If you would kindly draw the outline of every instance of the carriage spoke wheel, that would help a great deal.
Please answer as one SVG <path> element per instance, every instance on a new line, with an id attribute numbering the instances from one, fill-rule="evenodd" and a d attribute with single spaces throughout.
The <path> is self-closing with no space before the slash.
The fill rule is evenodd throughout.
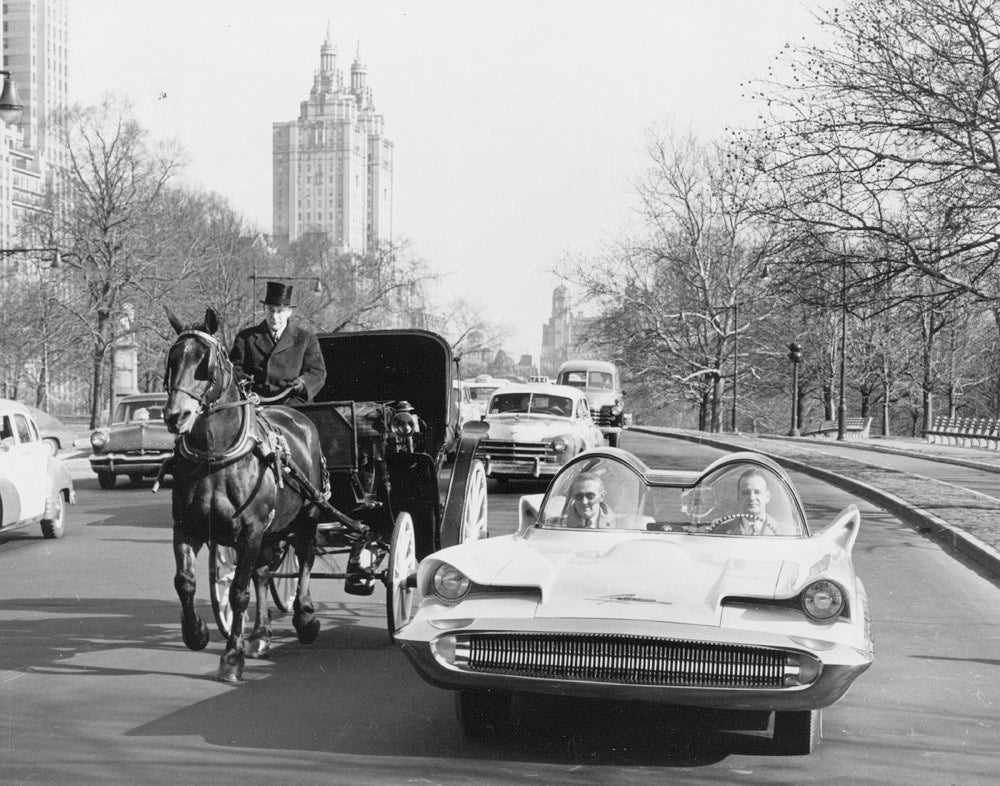
<path id="1" fill-rule="evenodd" d="M 396 633 L 412 618 L 415 589 L 409 586 L 409 577 L 417 572 L 416 544 L 413 523 L 409 513 L 401 512 L 396 518 L 390 547 L 388 572 L 386 582 L 386 603 L 387 625 L 390 637 L 394 642 Z"/>
<path id="2" fill-rule="evenodd" d="M 223 637 L 228 638 L 231 630 L 233 615 L 229 595 L 229 591 L 235 576 L 236 564 L 236 550 L 230 547 L 212 543 L 210 548 L 209 573 L 210 598 L 213 612 L 219 632 Z"/>
<path id="3" fill-rule="evenodd" d="M 488 534 L 487 511 L 487 480 L 483 463 L 476 459 L 470 468 L 466 481 L 464 507 L 463 505 L 461 530 L 459 534 L 459 543 L 486 538 Z"/>
<path id="4" fill-rule="evenodd" d="M 282 612 L 287 612 L 292 609 L 296 595 L 298 583 L 299 561 L 293 545 L 285 541 L 281 547 L 281 558 L 273 572 L 275 574 L 270 577 L 269 583 L 272 597 L 276 607 Z"/>

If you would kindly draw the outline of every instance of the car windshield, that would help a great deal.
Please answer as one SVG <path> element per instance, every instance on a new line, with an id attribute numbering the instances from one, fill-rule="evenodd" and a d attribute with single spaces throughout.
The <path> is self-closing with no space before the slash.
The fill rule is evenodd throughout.
<path id="1" fill-rule="evenodd" d="M 557 477 L 548 490 L 537 523 L 540 527 L 638 530 L 719 536 L 759 535 L 797 538 L 807 534 L 805 522 L 786 481 L 766 465 L 750 461 L 737 461 L 725 464 L 692 486 L 666 485 L 648 485 L 632 467 L 611 457 L 599 456 L 587 461 L 578 462 Z"/>
<path id="2" fill-rule="evenodd" d="M 487 401 L 493 392 L 497 390 L 499 386 L 470 386 L 468 389 L 469 395 L 472 400 Z"/>
<path id="3" fill-rule="evenodd" d="M 573 400 L 566 396 L 523 392 L 525 393 L 503 393 L 496 395 L 491 399 L 489 407 L 489 414 L 504 414 L 508 413 L 537 414 L 562 417 L 569 417 L 573 411 Z"/>
<path id="4" fill-rule="evenodd" d="M 133 402 L 122 402 L 118 405 L 114 422 L 121 423 L 145 421 L 158 421 L 162 420 L 162 406 L 159 402 L 143 401 L 135 401 Z"/>
<path id="5" fill-rule="evenodd" d="M 560 383 L 576 387 L 603 390 L 614 390 L 614 375 L 608 372 L 590 371 L 581 370 L 579 371 L 569 371 L 563 372 Z"/>

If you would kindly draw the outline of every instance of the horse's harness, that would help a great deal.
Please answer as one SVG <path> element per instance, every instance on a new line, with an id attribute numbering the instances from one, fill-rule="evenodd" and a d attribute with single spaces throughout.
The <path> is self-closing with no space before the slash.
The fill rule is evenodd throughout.
<path id="1" fill-rule="evenodd" d="M 262 399 L 253 393 L 246 394 L 240 388 L 240 399 L 221 403 L 218 398 L 235 377 L 234 365 L 216 338 L 211 334 L 195 329 L 187 329 L 179 333 L 175 345 L 185 338 L 192 338 L 208 346 L 210 354 L 214 353 L 222 374 L 217 374 L 202 396 L 173 383 L 168 355 L 163 387 L 169 393 L 176 391 L 184 393 L 199 403 L 199 409 L 195 416 L 208 417 L 225 409 L 242 408 L 240 432 L 232 443 L 222 452 L 205 451 L 191 445 L 185 433 L 179 436 L 175 444 L 175 455 L 164 461 L 154 485 L 155 492 L 169 468 L 170 463 L 179 457 L 196 466 L 195 473 L 203 472 L 207 475 L 254 453 L 265 467 L 269 467 L 274 473 L 278 487 L 283 488 L 286 474 L 293 482 L 293 486 L 300 496 L 333 514 L 338 521 L 360 532 L 368 528 L 339 511 L 327 502 L 329 489 L 318 490 L 294 462 L 285 436 L 266 416 L 261 405 L 282 399 L 284 394 L 268 399 Z M 239 516 L 260 492 L 265 474 L 261 473 L 252 492 L 234 515 Z M 252 429 L 255 421 L 258 425 L 257 433 Z"/>

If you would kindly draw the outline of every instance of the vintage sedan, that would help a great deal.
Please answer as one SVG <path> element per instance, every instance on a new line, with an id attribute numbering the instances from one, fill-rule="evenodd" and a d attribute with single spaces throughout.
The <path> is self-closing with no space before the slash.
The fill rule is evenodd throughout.
<path id="1" fill-rule="evenodd" d="M 65 506 L 75 502 L 75 489 L 70 474 L 63 461 L 53 455 L 51 445 L 43 439 L 29 409 L 21 403 L 0 398 L 0 530 L 38 522 L 45 538 L 59 538 L 65 531 Z"/>
<path id="2" fill-rule="evenodd" d="M 811 534 L 801 501 L 784 471 L 764 456 L 743 452 L 719 459 L 701 473 L 652 470 L 626 451 L 605 447 L 577 457 L 553 480 L 545 494 L 521 497 L 519 530 L 513 535 L 467 542 L 433 553 L 421 562 L 412 582 L 418 605 L 397 638 L 416 670 L 432 684 L 455 691 L 460 724 L 469 736 L 502 730 L 511 711 L 511 695 L 536 693 L 707 708 L 739 722 L 738 728 L 772 729 L 773 749 L 788 754 L 809 754 L 820 740 L 822 709 L 837 701 L 874 660 L 865 587 L 854 571 L 851 555 L 860 525 L 859 509 L 851 504 L 824 530 Z"/>
<path id="3" fill-rule="evenodd" d="M 497 389 L 490 398 L 485 420 L 489 430 L 479 443 L 476 455 L 484 464 L 487 477 L 495 478 L 503 487 L 511 478 L 530 478 L 551 477 L 570 459 L 583 451 L 606 444 L 603 434 L 595 423 L 585 394 L 576 388 L 549 384 L 512 384 Z"/>
<path id="4" fill-rule="evenodd" d="M 166 393 L 149 393 L 123 396 L 119 399 L 111 425 L 93 432 L 90 439 L 92 450 L 90 463 L 102 489 L 114 489 L 118 475 L 126 475 L 135 484 L 146 478 L 157 476 L 164 461 L 173 454 L 175 439 L 168 431 L 162 419 L 162 411 L 166 401 Z"/>

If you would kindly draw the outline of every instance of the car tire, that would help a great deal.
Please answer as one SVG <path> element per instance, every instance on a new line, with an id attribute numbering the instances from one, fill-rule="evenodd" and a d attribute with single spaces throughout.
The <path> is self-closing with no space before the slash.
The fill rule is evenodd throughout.
<path id="1" fill-rule="evenodd" d="M 505 477 L 495 477 L 496 486 L 498 491 L 506 493 L 510 490 L 511 482 L 509 478 Z"/>
<path id="2" fill-rule="evenodd" d="M 512 698 L 510 694 L 500 692 L 480 691 L 455 691 L 455 705 L 458 721 L 465 735 L 474 738 L 503 735 L 509 728 L 510 724 Z"/>
<path id="3" fill-rule="evenodd" d="M 620 435 L 617 433 L 610 433 L 606 435 L 606 437 L 609 447 L 614 448 L 618 448 L 620 441 Z"/>
<path id="4" fill-rule="evenodd" d="M 143 482 L 144 476 L 140 473 L 132 473 L 128 475 L 131 485 L 139 485 Z"/>
<path id="5" fill-rule="evenodd" d="M 43 518 L 40 523 L 41 528 L 44 538 L 51 539 L 59 538 L 64 534 L 65 520 L 65 505 L 61 492 L 56 492 L 51 503 L 51 507 L 47 507 L 46 513 L 52 517 L 48 518 Z"/>
<path id="6" fill-rule="evenodd" d="M 776 711 L 774 717 L 773 742 L 780 752 L 786 755 L 807 755 L 813 752 L 820 742 L 822 735 L 822 709 L 800 711 Z"/>
<path id="7" fill-rule="evenodd" d="M 97 476 L 100 488 L 102 489 L 109 490 L 114 488 L 116 484 L 116 477 L 115 473 L 107 472 L 98 472 Z"/>

